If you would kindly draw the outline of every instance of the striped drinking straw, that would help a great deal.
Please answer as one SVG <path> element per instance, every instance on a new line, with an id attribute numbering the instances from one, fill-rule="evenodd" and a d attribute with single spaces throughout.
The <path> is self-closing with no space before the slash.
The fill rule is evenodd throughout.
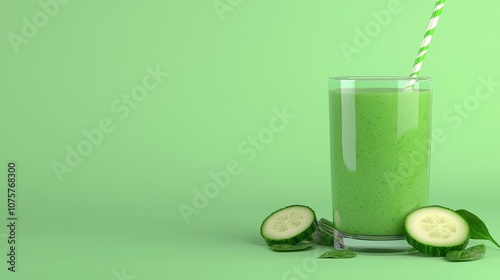
<path id="1" fill-rule="evenodd" d="M 434 33 L 441 13 L 446 0 L 437 0 L 428 26 L 421 45 L 414 63 L 413 67 L 411 71 L 410 78 L 417 78 L 422 66 L 422 63 L 425 58 L 428 49 Z M 404 90 L 406 92 L 412 89 L 417 79 L 409 79 Z"/>

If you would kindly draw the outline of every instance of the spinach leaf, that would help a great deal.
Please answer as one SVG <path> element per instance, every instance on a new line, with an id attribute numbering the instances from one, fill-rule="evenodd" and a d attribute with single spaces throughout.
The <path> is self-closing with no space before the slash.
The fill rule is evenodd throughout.
<path id="1" fill-rule="evenodd" d="M 276 251 L 284 252 L 285 251 L 300 251 L 305 250 L 313 246 L 315 244 L 311 243 L 300 243 L 295 245 L 289 244 L 274 244 L 270 246 L 271 250 Z"/>
<path id="2" fill-rule="evenodd" d="M 486 250 L 486 248 L 484 244 L 479 245 L 475 246 L 469 248 L 465 250 L 456 250 L 448 251 L 446 255 L 446 259 L 449 261 L 459 262 L 460 261 L 472 261 L 476 260 L 480 258 L 485 254 Z"/>
<path id="3" fill-rule="evenodd" d="M 500 246 L 493 238 L 490 234 L 484 222 L 478 217 L 469 211 L 462 209 L 461 209 L 454 211 L 466 220 L 469 225 L 470 229 L 470 238 L 473 239 L 483 239 L 488 240 L 492 242 L 498 247 L 500 248 Z"/>
<path id="4" fill-rule="evenodd" d="M 347 250 L 331 250 L 326 252 L 317 258 L 321 259 L 324 258 L 342 259 L 353 258 L 357 256 L 357 254 L 353 251 L 349 250 L 345 249 Z"/>

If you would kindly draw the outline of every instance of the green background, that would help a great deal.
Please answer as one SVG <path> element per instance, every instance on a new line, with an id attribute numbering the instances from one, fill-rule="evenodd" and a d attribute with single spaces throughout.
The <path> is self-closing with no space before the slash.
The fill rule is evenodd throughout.
<path id="1" fill-rule="evenodd" d="M 6 260 L 6 164 L 13 159 L 18 165 L 18 262 L 17 273 L 10 273 L 2 260 L 1 279 L 136 279 L 331 279 L 350 276 L 354 279 L 472 279 L 499 279 L 500 250 L 487 241 L 488 252 L 482 261 L 458 264 L 419 255 L 361 255 L 351 260 L 314 260 L 321 250 L 279 254 L 269 250 L 259 235 L 259 225 L 270 212 L 295 202 L 311 206 L 319 217 L 331 217 L 327 89 L 327 77 L 338 75 L 408 75 L 434 5 L 434 1 L 263 1 L 213 0 L 189 1 L 40 1 L 53 4 L 46 13 L 38 1 L 1 1 L 0 6 L 0 163 L 0 202 L 0 259 Z M 448 1 L 420 75 L 434 78 L 433 129 L 438 132 L 431 163 L 431 203 L 456 208 L 465 208 L 479 215 L 488 225 L 492 234 L 500 239 L 498 174 L 500 105 L 500 71 L 497 64 L 500 40 L 497 34 L 499 2 L 483 1 Z M 224 171 L 228 162 L 238 162 L 240 173 L 230 177 L 230 183 L 208 200 L 208 205 L 189 217 L 187 224 L 178 207 L 191 204 L 196 193 L 213 180 L 208 173 Z M 59 179 L 53 168 L 54 161 L 66 165 L 67 147 L 73 148 L 87 140 L 82 131 L 94 131 L 102 120 L 111 122 L 112 128 L 85 157 Z M 148 77 L 148 67 L 170 73 L 125 115 L 112 110 L 112 104 L 123 106 L 122 95 L 128 95 Z M 269 123 L 282 108 L 294 116 L 282 130 L 269 135 Z M 253 157 L 237 148 L 250 148 L 249 137 L 268 135 Z M 393 4 L 399 7 L 387 22 L 377 23 L 375 14 Z M 483 78 L 496 82 L 480 99 L 474 95 Z M 356 47 L 357 28 L 371 30 L 369 41 Z M 340 49 L 347 44 L 357 48 L 357 52 L 347 56 Z M 308 268 L 304 275 L 288 274 L 295 266 Z M 36 21 L 35 30 L 25 26 Z"/>

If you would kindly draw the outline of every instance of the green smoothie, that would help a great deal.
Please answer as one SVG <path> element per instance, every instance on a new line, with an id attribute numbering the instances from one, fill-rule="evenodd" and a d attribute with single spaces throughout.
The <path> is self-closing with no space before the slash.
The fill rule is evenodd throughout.
<path id="1" fill-rule="evenodd" d="M 412 210 L 428 204 L 429 180 L 429 143 L 430 121 L 430 91 L 401 92 L 402 90 L 386 88 L 387 89 L 363 89 L 330 91 L 330 123 L 332 188 L 334 223 L 337 230 L 348 236 L 403 236 L 403 219 Z"/>

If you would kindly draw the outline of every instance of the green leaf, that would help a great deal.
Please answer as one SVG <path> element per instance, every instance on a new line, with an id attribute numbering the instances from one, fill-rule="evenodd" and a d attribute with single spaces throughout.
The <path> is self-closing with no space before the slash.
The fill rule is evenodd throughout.
<path id="1" fill-rule="evenodd" d="M 353 258 L 357 256 L 358 255 L 354 252 L 346 249 L 347 250 L 331 250 L 326 252 L 317 258 L 321 259 L 324 258 L 342 259 Z"/>
<path id="2" fill-rule="evenodd" d="M 469 248 L 465 250 L 456 250 L 448 251 L 446 255 L 446 259 L 449 261 L 455 262 L 466 261 L 472 261 L 476 260 L 480 258 L 485 254 L 486 250 L 486 246 L 483 244 L 475 246 Z"/>
<path id="3" fill-rule="evenodd" d="M 490 234 L 484 222 L 478 217 L 469 211 L 462 209 L 461 209 L 454 211 L 466 220 L 469 225 L 470 229 L 470 238 L 473 239 L 481 239 L 488 240 L 492 242 L 498 247 L 500 248 L 500 246 L 493 238 Z"/>
<path id="4" fill-rule="evenodd" d="M 305 250 L 313 246 L 315 244 L 313 243 L 308 242 L 306 243 L 300 243 L 295 245 L 289 244 L 275 244 L 270 246 L 270 248 L 274 251 L 278 251 L 282 252 L 287 251 L 300 251 Z"/>
<path id="5" fill-rule="evenodd" d="M 312 238 L 313 242 L 317 243 L 317 244 L 330 246 L 333 245 L 333 229 L 329 227 L 326 223 L 331 223 L 327 220 L 323 218 L 319 220 L 318 225 L 315 231 L 312 235 Z"/>
<path id="6" fill-rule="evenodd" d="M 471 252 L 474 252 L 479 253 L 484 255 L 486 252 L 486 246 L 483 244 L 475 246 L 474 246 L 467 249 L 468 250 Z"/>
<path id="7" fill-rule="evenodd" d="M 334 226 L 333 222 L 330 221 L 324 218 L 321 218 L 319 222 L 325 229 L 332 232 L 333 233 Z"/>

